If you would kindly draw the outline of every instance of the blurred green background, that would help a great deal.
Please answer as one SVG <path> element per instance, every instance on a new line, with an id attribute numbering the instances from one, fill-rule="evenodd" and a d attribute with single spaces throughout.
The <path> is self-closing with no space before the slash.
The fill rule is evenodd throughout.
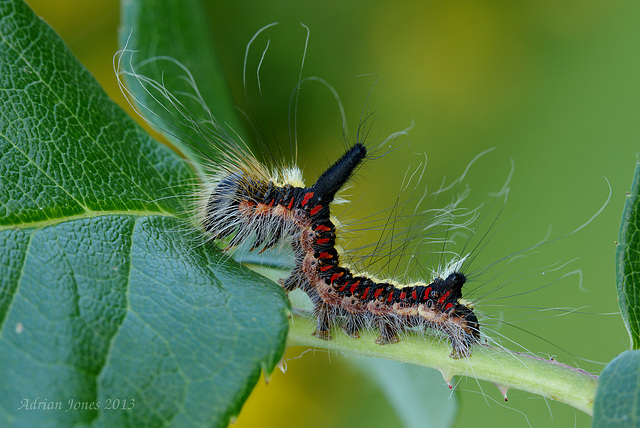
<path id="1" fill-rule="evenodd" d="M 640 148 L 640 9 L 638 1 L 411 1 L 291 2 L 268 0 L 260 2 L 242 1 L 207 4 L 212 33 L 238 104 L 247 110 L 242 93 L 242 64 L 246 43 L 260 27 L 277 20 L 280 24 L 258 39 L 247 70 L 252 77 L 267 37 L 272 40 L 262 68 L 262 98 L 250 84 L 249 91 L 259 126 L 279 145 L 288 146 L 287 110 L 291 91 L 296 86 L 306 33 L 299 23 L 307 24 L 311 32 L 303 76 L 320 76 L 334 86 L 344 103 L 352 140 L 364 105 L 374 114 L 371 142 L 414 123 L 408 138 L 411 151 L 429 154 L 429 166 L 423 183 L 433 189 L 445 175 L 451 179 L 459 176 L 473 157 L 487 148 L 497 147 L 472 169 L 472 191 L 467 206 L 476 206 L 501 187 L 514 160 L 515 168 L 509 201 L 499 219 L 509 223 L 491 238 L 474 263 L 478 268 L 541 241 L 551 225 L 553 239 L 574 230 L 596 213 L 612 189 L 612 201 L 590 225 L 576 234 L 541 247 L 507 273 L 513 277 L 557 263 L 573 262 L 548 278 L 537 274 L 527 281 L 513 281 L 513 294 L 545 286 L 542 290 L 500 301 L 522 316 L 521 329 L 500 330 L 511 339 L 536 353 L 598 373 L 611 358 L 628 348 L 628 338 L 619 315 L 604 315 L 618 311 L 615 288 L 614 253 L 622 209 Z M 276 372 L 267 386 L 261 381 L 238 418 L 237 427 L 342 426 L 397 426 L 399 420 L 370 380 L 352 370 L 339 354 L 317 351 L 289 361 L 287 374 Z M 117 88 L 111 59 L 117 48 L 118 0 L 29 0 L 29 4 L 54 27 L 117 103 L 129 109 Z M 493 385 L 463 379 L 457 388 L 461 411 L 455 426 L 586 426 L 591 419 L 571 408 L 517 391 L 510 391 L 507 404 Z M 341 153 L 344 143 L 336 102 L 327 90 L 311 82 L 303 87 L 298 118 L 299 160 L 309 182 Z M 393 205 L 408 164 L 420 161 L 393 153 L 364 166 L 351 195 L 368 213 Z M 557 318 L 522 306 L 537 308 L 579 308 L 578 312 Z M 583 282 L 575 275 L 557 282 L 552 279 L 580 268 Z M 299 357 L 304 350 L 291 348 L 286 357 Z M 485 307 L 486 314 L 497 315 L 503 309 Z"/>

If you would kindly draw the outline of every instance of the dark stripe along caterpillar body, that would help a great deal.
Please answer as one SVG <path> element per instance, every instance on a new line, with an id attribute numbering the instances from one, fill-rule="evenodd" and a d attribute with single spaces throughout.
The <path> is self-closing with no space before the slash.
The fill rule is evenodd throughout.
<path id="1" fill-rule="evenodd" d="M 428 283 L 417 283 L 407 286 L 401 286 L 353 273 L 350 268 L 340 263 L 340 255 L 336 248 L 336 228 L 331 220 L 330 203 L 365 158 L 367 151 L 363 144 L 356 144 L 324 172 L 313 186 L 305 188 L 288 185 L 280 186 L 248 177 L 243 172 L 232 173 L 221 179 L 209 197 L 204 218 L 204 228 L 216 238 L 221 239 L 232 236 L 227 248 L 233 247 L 257 233 L 252 248 L 270 248 L 283 239 L 291 237 L 295 256 L 295 266 L 288 278 L 280 280 L 281 286 L 288 292 L 298 288 L 305 292 L 314 304 L 317 324 L 314 336 L 327 340 L 331 339 L 330 329 L 334 323 L 340 323 L 346 334 L 358 338 L 360 328 L 374 325 L 381 331 L 376 343 L 381 345 L 398 342 L 398 332 L 406 328 L 431 329 L 444 333 L 452 343 L 452 359 L 470 356 L 470 346 L 478 341 L 480 333 L 478 320 L 472 309 L 462 298 L 462 288 L 466 280 L 465 276 L 454 269 Z"/>

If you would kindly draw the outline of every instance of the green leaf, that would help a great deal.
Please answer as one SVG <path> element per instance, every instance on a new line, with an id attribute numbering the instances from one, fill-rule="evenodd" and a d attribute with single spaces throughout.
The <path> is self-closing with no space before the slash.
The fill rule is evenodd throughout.
<path id="1" fill-rule="evenodd" d="M 183 159 L 151 138 L 110 100 L 86 70 L 74 58 L 55 33 L 20 0 L 0 1 L 0 426 L 68 426 L 72 424 L 126 425 L 153 425 L 166 424 L 224 426 L 237 413 L 263 370 L 269 375 L 282 354 L 287 331 L 288 300 L 275 284 L 233 263 L 211 246 L 200 245 L 197 233 L 181 218 L 183 198 L 194 175 Z M 70 403 L 81 407 L 66 412 Z"/>
<path id="2" fill-rule="evenodd" d="M 640 425 L 640 350 L 633 350 L 624 352 L 611 361 L 605 368 L 601 374 L 594 404 L 594 414 L 592 427 L 599 428 L 636 427 Z"/>
<path id="3" fill-rule="evenodd" d="M 618 301 L 622 316 L 630 337 L 632 350 L 640 348 L 640 200 L 638 196 L 640 191 L 640 163 L 637 163 L 635 171 L 632 186 L 627 196 L 622 218 L 619 236 L 619 243 L 616 249 L 616 268 Z"/>

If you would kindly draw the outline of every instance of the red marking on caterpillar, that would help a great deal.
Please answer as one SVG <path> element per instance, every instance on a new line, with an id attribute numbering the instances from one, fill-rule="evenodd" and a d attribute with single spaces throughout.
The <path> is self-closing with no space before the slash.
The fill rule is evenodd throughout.
<path id="1" fill-rule="evenodd" d="M 444 303 L 448 296 L 449 296 L 450 292 L 451 291 L 445 291 L 447 292 L 438 299 L 438 303 L 440 304 Z"/>
<path id="2" fill-rule="evenodd" d="M 300 206 L 305 207 L 308 202 L 314 195 L 313 191 L 305 194 L 303 199 Z"/>
<path id="3" fill-rule="evenodd" d="M 352 295 L 360 284 L 358 280 L 357 282 L 353 283 L 350 287 L 349 291 Z"/>
<path id="4" fill-rule="evenodd" d="M 322 208 L 322 206 L 321 205 L 317 205 L 317 206 L 313 208 L 310 212 L 310 215 L 313 216 L 317 214 Z"/>
<path id="5" fill-rule="evenodd" d="M 340 273 L 336 273 L 332 275 L 330 279 L 330 283 L 331 283 L 335 282 L 338 278 L 342 277 L 343 273 L 342 272 Z"/>
<path id="6" fill-rule="evenodd" d="M 361 300 L 365 300 L 366 299 L 369 292 L 369 289 L 371 288 L 366 288 L 362 296 L 361 295 Z"/>

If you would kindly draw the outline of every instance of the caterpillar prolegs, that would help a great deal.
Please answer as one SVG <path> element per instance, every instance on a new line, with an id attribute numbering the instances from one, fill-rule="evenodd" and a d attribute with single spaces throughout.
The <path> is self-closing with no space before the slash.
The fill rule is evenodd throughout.
<path id="1" fill-rule="evenodd" d="M 239 170 L 231 170 L 221 177 L 211 192 L 201 217 L 203 228 L 218 239 L 230 238 L 228 249 L 256 235 L 250 250 L 258 248 L 266 249 L 291 236 L 296 265 L 288 277 L 279 281 L 287 292 L 299 288 L 308 295 L 314 305 L 317 324 L 314 336 L 327 340 L 331 339 L 330 329 L 333 324 L 340 324 L 347 335 L 356 338 L 363 326 L 375 325 L 380 331 L 377 343 L 381 345 L 398 342 L 398 332 L 405 328 L 430 329 L 446 334 L 453 348 L 450 355 L 453 359 L 470 356 L 470 347 L 480 338 L 480 325 L 471 305 L 462 298 L 462 288 L 467 278 L 458 270 L 464 259 L 452 262 L 429 283 L 419 282 L 408 285 L 400 285 L 359 274 L 340 261 L 340 253 L 336 247 L 336 227 L 332 221 L 330 205 L 339 191 L 366 157 L 367 149 L 362 143 L 356 143 L 325 171 L 312 186 L 306 187 L 283 184 L 257 178 Z"/>

